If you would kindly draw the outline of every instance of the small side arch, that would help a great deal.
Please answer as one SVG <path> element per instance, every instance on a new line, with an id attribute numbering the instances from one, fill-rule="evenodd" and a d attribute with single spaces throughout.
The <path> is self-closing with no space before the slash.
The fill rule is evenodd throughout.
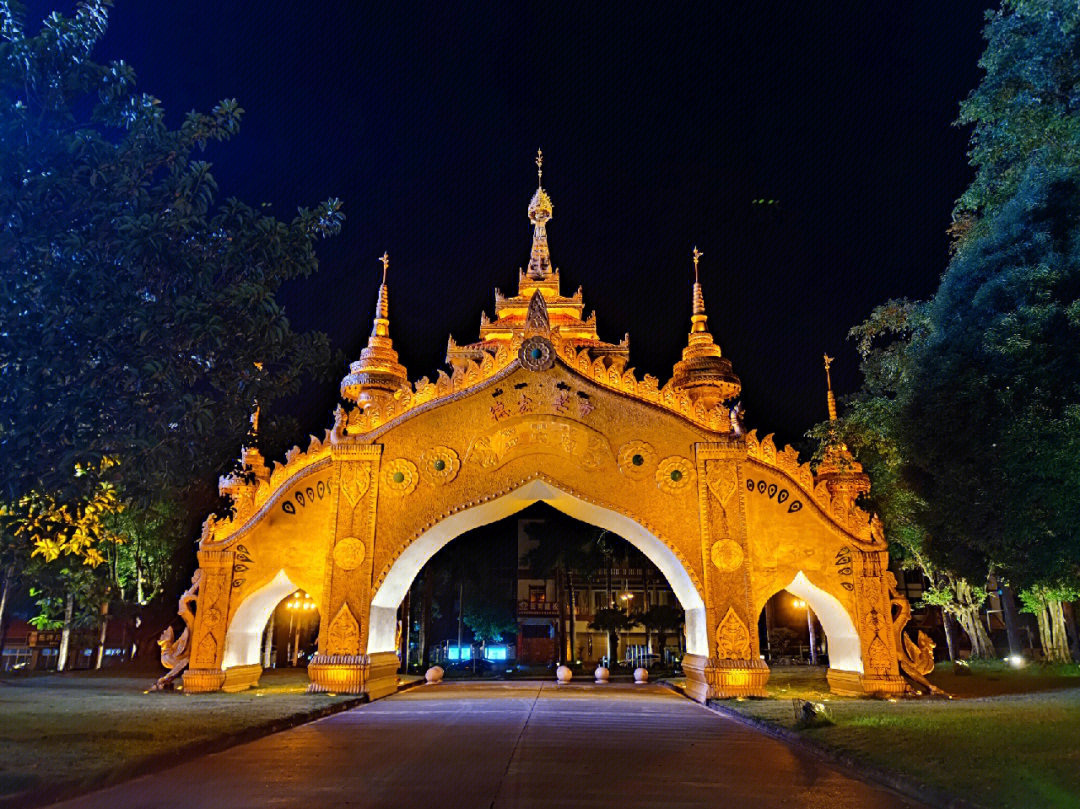
<path id="1" fill-rule="evenodd" d="M 811 582 L 804 572 L 800 570 L 788 585 L 776 591 L 785 590 L 806 602 L 812 608 L 823 628 L 827 637 L 830 669 L 834 669 L 862 674 L 864 670 L 863 665 L 861 641 L 855 625 L 848 611 L 836 597 Z M 772 592 L 759 607 L 759 612 L 765 605 Z"/>
<path id="2" fill-rule="evenodd" d="M 263 631 L 272 612 L 283 599 L 298 588 L 282 569 L 267 583 L 246 597 L 237 609 L 230 622 L 226 636 L 222 668 L 226 669 L 236 666 L 259 664 Z"/>
<path id="3" fill-rule="evenodd" d="M 634 520 L 611 509 L 580 499 L 545 480 L 535 479 L 499 497 L 448 516 L 412 541 L 394 562 L 372 599 L 369 621 L 368 653 L 393 652 L 395 648 L 396 614 L 398 607 L 421 568 L 444 546 L 462 533 L 511 515 L 540 500 L 571 517 L 618 534 L 639 548 L 657 567 L 666 578 L 685 612 L 687 652 L 706 657 L 710 654 L 704 602 L 695 584 L 679 559 L 666 543 Z"/>

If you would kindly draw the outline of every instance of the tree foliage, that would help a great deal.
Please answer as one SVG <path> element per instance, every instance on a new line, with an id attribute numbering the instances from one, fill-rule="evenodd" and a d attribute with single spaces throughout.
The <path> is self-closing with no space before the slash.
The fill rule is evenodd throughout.
<path id="1" fill-rule="evenodd" d="M 35 35 L 26 33 L 22 8 L 12 2 L 0 3 L 0 234 L 0 323 L 0 453 L 4 457 L 2 497 L 12 503 L 29 492 L 79 489 L 69 472 L 76 465 L 98 464 L 106 455 L 120 461 L 113 471 L 124 496 L 154 501 L 162 491 L 213 479 L 235 454 L 254 398 L 264 406 L 297 390 L 305 371 L 322 371 L 329 362 L 328 340 L 321 334 L 296 334 L 274 294 L 284 281 L 309 275 L 318 268 L 313 244 L 341 228 L 340 202 L 332 199 L 284 221 L 232 198 L 218 204 L 218 186 L 201 152 L 237 134 L 243 111 L 235 100 L 224 100 L 207 113 L 189 112 L 176 128 L 170 127 L 159 99 L 137 90 L 134 70 L 122 61 L 98 65 L 90 56 L 107 28 L 108 0 L 84 0 L 72 16 L 48 15 Z"/>

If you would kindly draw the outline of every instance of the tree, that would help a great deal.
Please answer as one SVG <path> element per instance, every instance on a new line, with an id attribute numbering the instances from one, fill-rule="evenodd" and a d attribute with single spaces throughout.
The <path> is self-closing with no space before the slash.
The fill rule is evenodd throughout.
<path id="1" fill-rule="evenodd" d="M 219 205 L 211 165 L 196 154 L 237 134 L 243 111 L 234 99 L 222 101 L 209 113 L 189 112 L 177 129 L 169 128 L 159 99 L 136 90 L 134 71 L 122 61 L 101 65 L 89 58 L 106 30 L 109 0 L 82 0 L 73 16 L 48 15 L 37 34 L 27 34 L 20 5 L 0 1 L 0 257 L 0 321 L 5 325 L 0 350 L 0 453 L 5 458 L 0 494 L 10 504 L 34 491 L 59 492 L 73 500 L 87 493 L 68 473 L 74 465 L 94 465 L 107 456 L 121 461 L 111 472 L 124 497 L 147 503 L 159 499 L 161 491 L 200 491 L 202 500 L 188 510 L 191 516 L 208 505 L 210 482 L 227 467 L 245 430 L 252 401 L 267 405 L 298 390 L 303 374 L 328 368 L 330 355 L 325 335 L 295 333 L 274 294 L 284 281 L 309 275 L 317 269 L 314 242 L 340 230 L 340 202 L 332 199 L 285 222 L 232 198 Z"/>
<path id="2" fill-rule="evenodd" d="M 905 568 L 917 570 L 931 582 L 923 602 L 941 608 L 950 644 L 950 657 L 955 658 L 950 625 L 954 620 L 968 636 L 973 657 L 994 657 L 994 649 L 979 610 L 986 598 L 985 588 L 972 582 L 986 581 L 988 568 L 967 561 L 963 566 L 968 576 L 957 572 L 956 560 L 950 556 L 948 538 L 935 537 L 927 525 L 936 503 L 927 499 L 921 489 L 908 438 L 915 430 L 904 421 L 911 417 L 909 402 L 917 393 L 913 382 L 915 349 L 927 339 L 929 324 L 925 304 L 895 299 L 875 308 L 867 320 L 849 330 L 849 338 L 855 341 L 863 379 L 861 390 L 845 401 L 838 421 L 822 421 L 807 433 L 819 442 L 815 460 L 819 461 L 829 444 L 842 441 L 862 464 L 874 484 L 862 505 L 880 516 L 894 558 Z"/>
<path id="3" fill-rule="evenodd" d="M 669 633 L 678 631 L 685 622 L 685 615 L 683 610 L 673 605 L 658 604 L 650 607 L 647 611 L 636 613 L 633 618 L 650 632 L 656 632 L 658 650 L 657 654 L 662 654 L 666 644 L 666 638 Z"/>
<path id="4" fill-rule="evenodd" d="M 589 628 L 596 631 L 604 631 L 608 637 L 608 665 L 613 666 L 617 664 L 616 655 L 619 634 L 626 631 L 640 623 L 637 617 L 630 616 L 620 609 L 614 608 L 601 608 L 594 613 L 594 620 L 589 624 Z"/>
<path id="5" fill-rule="evenodd" d="M 515 613 L 508 604 L 489 601 L 472 602 L 464 611 L 464 621 L 476 640 L 482 643 L 498 643 L 502 641 L 504 634 L 516 631 L 517 625 Z"/>

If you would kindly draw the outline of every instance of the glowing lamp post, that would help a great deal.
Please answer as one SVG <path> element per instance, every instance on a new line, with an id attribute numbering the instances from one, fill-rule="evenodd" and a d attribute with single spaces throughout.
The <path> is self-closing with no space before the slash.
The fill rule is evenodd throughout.
<path id="1" fill-rule="evenodd" d="M 289 635 L 291 646 L 291 665 L 295 668 L 298 664 L 298 651 L 301 626 L 304 622 L 307 613 L 317 608 L 309 594 L 296 591 L 285 605 L 290 615 Z M 295 636 L 294 633 L 294 618 L 295 620 Z"/>
<path id="2" fill-rule="evenodd" d="M 816 666 L 817 664 L 816 635 L 813 613 L 808 603 L 801 599 L 795 599 L 794 606 L 798 609 L 804 609 L 806 610 L 810 644 L 810 664 Z"/>

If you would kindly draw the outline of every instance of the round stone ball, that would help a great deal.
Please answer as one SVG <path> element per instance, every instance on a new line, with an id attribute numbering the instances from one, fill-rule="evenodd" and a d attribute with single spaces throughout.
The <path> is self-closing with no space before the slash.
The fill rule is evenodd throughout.
<path id="1" fill-rule="evenodd" d="M 634 670 L 634 677 L 635 683 L 647 683 L 649 675 L 647 669 L 639 667 Z"/>
<path id="2" fill-rule="evenodd" d="M 594 674 L 596 683 L 604 683 L 608 682 L 610 674 L 609 669 L 599 665 L 595 670 Z"/>
<path id="3" fill-rule="evenodd" d="M 425 679 L 428 684 L 436 684 L 442 681 L 444 674 L 444 669 L 441 667 L 436 665 L 429 668 L 425 675 Z"/>
<path id="4" fill-rule="evenodd" d="M 572 678 L 572 671 L 567 666 L 563 665 L 558 667 L 556 671 L 556 678 L 559 683 L 569 683 Z"/>

